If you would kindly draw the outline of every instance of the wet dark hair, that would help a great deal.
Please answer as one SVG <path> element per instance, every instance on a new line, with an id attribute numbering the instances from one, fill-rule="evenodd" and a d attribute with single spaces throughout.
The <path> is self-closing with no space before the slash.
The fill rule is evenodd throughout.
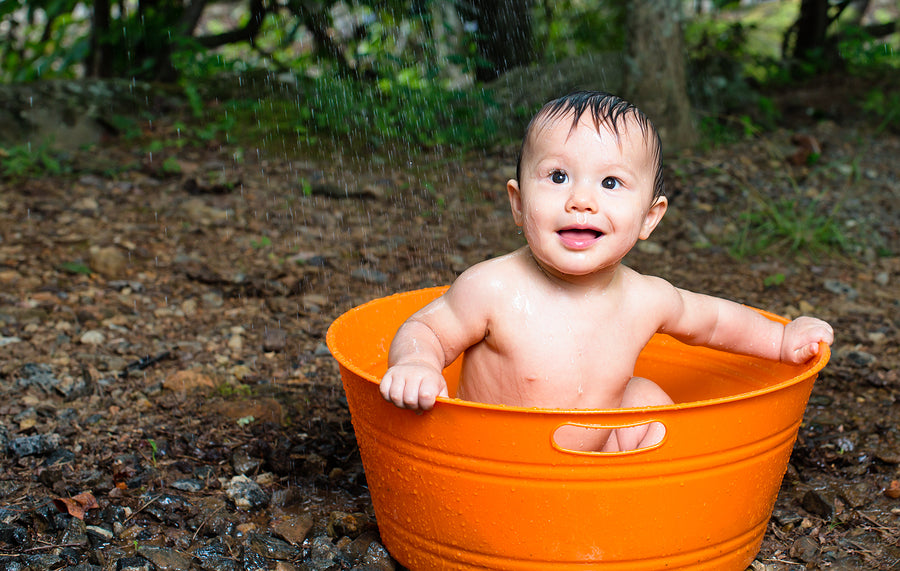
<path id="1" fill-rule="evenodd" d="M 516 173 L 517 180 L 521 180 L 521 163 L 530 137 L 535 127 L 540 121 L 558 119 L 571 112 L 573 115 L 571 129 L 575 129 L 586 111 L 590 111 L 595 127 L 599 132 L 601 124 L 607 126 L 618 137 L 619 128 L 627 119 L 629 115 L 636 120 L 651 152 L 655 154 L 656 171 L 654 178 L 654 193 L 653 200 L 665 195 L 662 149 L 661 141 L 657 130 L 648 117 L 634 105 L 614 95 L 599 91 L 577 91 L 548 102 L 534 115 L 526 128 L 517 160 Z"/>

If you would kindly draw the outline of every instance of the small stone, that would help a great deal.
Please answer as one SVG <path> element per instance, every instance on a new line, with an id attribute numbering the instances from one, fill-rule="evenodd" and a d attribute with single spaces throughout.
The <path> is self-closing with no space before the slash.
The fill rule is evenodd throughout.
<path id="1" fill-rule="evenodd" d="M 877 358 L 876 356 L 866 352 L 858 350 L 851 350 L 845 354 L 845 358 L 849 361 L 851 365 L 862 367 L 868 366 L 876 362 Z"/>
<path id="2" fill-rule="evenodd" d="M 82 344 L 96 346 L 102 345 L 105 340 L 105 335 L 101 331 L 97 330 L 90 330 L 85 332 L 80 336 L 79 341 Z"/>
<path id="3" fill-rule="evenodd" d="M 231 479 L 228 483 L 226 489 L 226 494 L 235 504 L 238 508 L 245 509 L 253 509 L 265 507 L 269 502 L 269 495 L 255 482 L 246 476 L 240 475 Z"/>
<path id="4" fill-rule="evenodd" d="M 876 274 L 874 280 L 878 285 L 883 286 L 887 286 L 890 281 L 890 274 L 886 271 L 882 271 L 877 273 Z"/>
<path id="5" fill-rule="evenodd" d="M 197 492 L 202 491 L 204 485 L 202 481 L 192 478 L 186 478 L 177 480 L 171 484 L 172 487 L 180 491 L 193 492 Z"/>
<path id="6" fill-rule="evenodd" d="M 157 571 L 182 571 L 191 568 L 191 557 L 171 548 L 151 546 L 140 546 L 138 552 L 141 556 L 152 562 Z"/>
<path id="7" fill-rule="evenodd" d="M 0 336 L 0 347 L 17 343 L 21 342 L 22 340 L 21 338 L 13 336 L 9 337 Z"/>
<path id="8" fill-rule="evenodd" d="M 638 251 L 646 254 L 655 255 L 659 255 L 665 252 L 664 247 L 657 243 L 644 240 L 637 243 L 637 247 Z"/>
<path id="9" fill-rule="evenodd" d="M 214 382 L 206 375 L 194 369 L 188 369 L 173 373 L 165 378 L 163 382 L 163 388 L 169 390 L 181 392 L 182 391 L 186 392 L 201 389 L 211 389 L 215 387 Z"/>
<path id="10" fill-rule="evenodd" d="M 803 536 L 795 540 L 790 549 L 790 555 L 807 563 L 815 559 L 817 553 L 819 548 L 818 543 L 812 538 L 808 536 Z"/>
<path id="11" fill-rule="evenodd" d="M 267 352 L 280 352 L 284 350 L 286 346 L 287 336 L 285 330 L 278 328 L 267 328 L 264 333 L 263 340 L 263 350 Z"/>
<path id="12" fill-rule="evenodd" d="M 243 338 L 238 334 L 233 334 L 229 339 L 227 343 L 228 348 L 235 352 L 241 352 L 243 345 Z"/>
<path id="13" fill-rule="evenodd" d="M 272 521 L 271 526 L 273 532 L 285 540 L 294 545 L 301 545 L 312 528 L 314 523 L 311 515 L 304 513 L 299 515 L 291 514 L 285 514 L 278 517 Z"/>
<path id="14" fill-rule="evenodd" d="M 261 466 L 262 462 L 261 460 L 255 458 L 251 458 L 245 450 L 237 450 L 232 456 L 232 465 L 236 473 L 242 475 L 254 472 Z"/>
<path id="15" fill-rule="evenodd" d="M 298 548 L 281 539 L 258 533 L 255 533 L 250 536 L 250 544 L 253 550 L 262 556 L 268 559 L 281 560 L 291 560 L 296 558 L 300 552 Z"/>
<path id="16" fill-rule="evenodd" d="M 116 571 L 154 571 L 154 565 L 148 560 L 139 556 L 127 557 L 119 559 L 116 563 Z"/>
<path id="17" fill-rule="evenodd" d="M 843 296 L 851 300 L 857 299 L 858 295 L 857 290 L 848 284 L 835 280 L 828 279 L 824 281 L 823 285 L 826 290 L 832 293 Z"/>
<path id="18" fill-rule="evenodd" d="M 314 350 L 314 356 L 318 357 L 331 356 L 330 351 L 325 343 L 320 342 L 316 346 Z"/>
<path id="19" fill-rule="evenodd" d="M 351 277 L 358 280 L 373 284 L 379 284 L 377 285 L 385 284 L 388 280 L 387 274 L 371 268 L 366 267 L 362 267 L 351 272 Z"/>
<path id="20" fill-rule="evenodd" d="M 326 529 L 330 537 L 339 538 L 345 536 L 352 538 L 358 537 L 361 533 L 370 528 L 372 523 L 366 514 L 362 513 L 348 513 L 340 511 L 335 511 L 330 514 Z"/>
<path id="21" fill-rule="evenodd" d="M 822 493 L 814 490 L 809 490 L 803 497 L 801 501 L 802 507 L 808 512 L 826 519 L 830 518 L 834 511 L 834 507 L 833 502 L 829 501 Z"/>
<path id="22" fill-rule="evenodd" d="M 128 260 L 119 248 L 110 246 L 101 248 L 95 247 L 91 249 L 90 260 L 89 264 L 92 270 L 107 278 L 113 279 L 122 278 L 125 273 L 128 264 Z"/>
<path id="23" fill-rule="evenodd" d="M 60 435 L 53 433 L 48 434 L 39 434 L 15 438 L 10 440 L 8 446 L 9 451 L 15 456 L 20 457 L 45 454 L 54 451 L 59 447 L 60 441 Z"/>

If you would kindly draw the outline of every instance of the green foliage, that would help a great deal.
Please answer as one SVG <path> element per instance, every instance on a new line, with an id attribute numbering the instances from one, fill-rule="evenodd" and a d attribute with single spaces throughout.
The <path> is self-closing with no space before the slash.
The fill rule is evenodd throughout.
<path id="1" fill-rule="evenodd" d="M 79 261 L 70 261 L 66 262 L 59 263 L 59 269 L 67 273 L 75 275 L 89 275 L 93 272 L 88 265 Z"/>
<path id="2" fill-rule="evenodd" d="M 900 94 L 896 93 L 885 94 L 883 90 L 877 89 L 868 92 L 862 105 L 863 109 L 879 121 L 876 132 L 879 133 L 889 128 L 900 129 Z"/>
<path id="3" fill-rule="evenodd" d="M 30 144 L 17 145 L 4 149 L 0 147 L 0 170 L 5 178 L 20 178 L 28 176 L 44 176 L 61 174 L 67 168 L 51 151 L 48 145 L 44 144 L 34 147 Z"/>
<path id="4" fill-rule="evenodd" d="M 776 200 L 768 200 L 758 199 L 756 207 L 739 214 L 741 227 L 729 251 L 733 256 L 740 258 L 768 251 L 779 251 L 794 254 L 822 254 L 846 252 L 850 249 L 850 245 L 834 215 L 837 205 L 831 211 L 823 212 L 821 200 L 813 199 L 803 201 L 797 198 L 786 197 Z"/>

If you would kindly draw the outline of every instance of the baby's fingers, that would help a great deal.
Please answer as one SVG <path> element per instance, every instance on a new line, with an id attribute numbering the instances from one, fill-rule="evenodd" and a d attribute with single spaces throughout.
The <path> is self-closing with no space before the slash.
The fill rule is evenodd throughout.
<path id="1" fill-rule="evenodd" d="M 819 343 L 811 343 L 806 345 L 802 346 L 795 350 L 794 354 L 795 356 L 794 363 L 800 364 L 807 361 L 819 353 Z"/>

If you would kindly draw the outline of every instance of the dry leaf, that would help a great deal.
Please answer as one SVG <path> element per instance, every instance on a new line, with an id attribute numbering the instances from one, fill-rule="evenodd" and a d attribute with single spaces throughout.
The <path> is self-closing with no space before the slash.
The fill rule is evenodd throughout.
<path id="1" fill-rule="evenodd" d="M 53 500 L 55 505 L 60 512 L 65 512 L 79 519 L 83 520 L 85 514 L 88 510 L 100 507 L 95 497 L 89 492 L 84 492 L 70 498 L 56 498 Z"/>
<path id="2" fill-rule="evenodd" d="M 892 480 L 888 488 L 884 491 L 884 495 L 890 498 L 895 499 L 900 498 L 900 481 L 896 480 Z"/>

